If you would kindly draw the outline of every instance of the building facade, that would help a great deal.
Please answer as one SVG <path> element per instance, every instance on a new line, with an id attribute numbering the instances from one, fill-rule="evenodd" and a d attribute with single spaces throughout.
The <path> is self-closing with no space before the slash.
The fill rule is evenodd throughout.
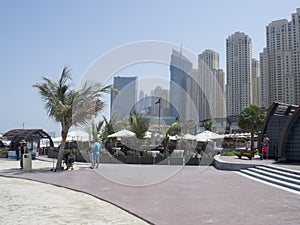
<path id="1" fill-rule="evenodd" d="M 126 77 L 116 76 L 118 77 L 114 77 L 113 83 L 114 89 L 115 87 L 118 91 L 117 93 L 113 92 L 111 94 L 111 108 L 110 106 L 111 117 L 114 116 L 114 118 L 118 121 L 126 119 L 129 115 L 136 103 L 137 99 L 137 77 Z"/>
<path id="2" fill-rule="evenodd" d="M 219 53 L 209 49 L 208 49 L 198 55 L 198 70 L 200 78 L 201 88 L 202 90 L 200 100 L 200 112 L 199 116 L 200 121 L 205 121 L 209 119 L 216 118 L 222 118 L 226 117 L 225 108 L 225 100 L 224 96 L 225 90 L 225 75 L 222 69 L 219 68 Z"/>
<path id="3" fill-rule="evenodd" d="M 253 58 L 252 61 L 252 87 L 253 99 L 252 101 L 254 105 L 261 106 L 260 99 L 260 89 L 261 91 L 260 85 L 261 81 L 260 80 L 260 64 L 259 60 Z"/>
<path id="4" fill-rule="evenodd" d="M 169 90 L 167 89 L 165 89 L 159 86 L 157 86 L 153 91 L 152 99 L 151 104 L 151 115 L 154 116 L 168 117 L 170 114 L 169 92 Z M 160 114 L 159 112 L 160 109 Z M 160 107 L 159 105 L 160 103 Z"/>
<path id="5" fill-rule="evenodd" d="M 300 104 L 300 89 L 299 91 L 300 83 L 300 8 L 298 8 L 296 13 L 292 14 L 291 22 L 285 19 L 273 21 L 266 26 L 266 46 L 260 55 L 261 63 L 261 78 L 262 106 L 267 108 L 271 105 L 273 101 L 279 102 L 283 102 L 287 104 Z"/>
<path id="6" fill-rule="evenodd" d="M 249 36 L 242 32 L 235 32 L 226 39 L 226 73 L 227 77 L 226 92 L 226 108 L 227 116 L 230 117 L 239 115 L 246 107 L 253 103 L 252 88 L 252 42 Z"/>
<path id="7" fill-rule="evenodd" d="M 170 69 L 170 116 L 179 120 L 184 124 L 187 118 L 186 111 L 187 102 L 188 98 L 187 93 L 187 82 L 189 75 L 192 70 L 193 66 L 192 62 L 184 56 L 183 56 L 181 51 L 179 52 L 173 49 L 171 56 Z"/>

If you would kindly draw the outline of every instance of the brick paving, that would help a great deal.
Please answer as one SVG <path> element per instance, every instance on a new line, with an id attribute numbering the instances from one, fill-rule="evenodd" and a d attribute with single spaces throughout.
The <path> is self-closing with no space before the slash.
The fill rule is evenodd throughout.
<path id="1" fill-rule="evenodd" d="M 248 179 L 232 171 L 217 170 L 213 167 L 195 166 L 177 167 L 179 166 L 132 166 L 112 164 L 102 164 L 97 171 L 83 167 L 78 170 L 70 171 L 52 172 L 48 169 L 35 169 L 30 172 L 14 169 L 0 171 L 0 175 L 35 180 L 76 190 L 92 195 L 116 205 L 142 218 L 150 223 L 157 224 L 237 224 L 299 224 L 300 218 L 300 195 L 292 193 Z"/>

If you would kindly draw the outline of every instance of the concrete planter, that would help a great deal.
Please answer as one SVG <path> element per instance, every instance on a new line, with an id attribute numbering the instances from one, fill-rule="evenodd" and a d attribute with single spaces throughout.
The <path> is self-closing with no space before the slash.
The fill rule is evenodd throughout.
<path id="1" fill-rule="evenodd" d="M 150 156 L 141 156 L 140 159 L 140 163 L 143 164 L 154 164 L 154 157 Z"/>
<path id="2" fill-rule="evenodd" d="M 213 164 L 214 158 L 210 157 L 202 157 L 200 161 L 200 166 L 209 166 Z"/>
<path id="3" fill-rule="evenodd" d="M 115 157 L 111 157 L 111 159 L 110 163 L 116 164 L 125 163 L 125 157 L 123 156 L 113 156 Z"/>
<path id="4" fill-rule="evenodd" d="M 170 165 L 183 165 L 183 158 L 181 157 L 170 157 Z"/>
<path id="5" fill-rule="evenodd" d="M 106 156 L 100 156 L 100 158 L 99 162 L 102 163 L 111 163 L 111 158 L 113 157 L 109 156 L 105 155 Z"/>
<path id="6" fill-rule="evenodd" d="M 140 162 L 139 156 L 126 156 L 125 159 L 125 163 L 128 164 L 139 164 Z"/>
<path id="7" fill-rule="evenodd" d="M 169 158 L 168 157 L 164 157 L 158 156 L 159 157 L 155 157 L 155 164 L 164 165 L 169 165 Z"/>
<path id="8" fill-rule="evenodd" d="M 196 157 L 197 158 L 185 158 L 185 165 L 188 165 L 199 166 L 200 159 Z"/>

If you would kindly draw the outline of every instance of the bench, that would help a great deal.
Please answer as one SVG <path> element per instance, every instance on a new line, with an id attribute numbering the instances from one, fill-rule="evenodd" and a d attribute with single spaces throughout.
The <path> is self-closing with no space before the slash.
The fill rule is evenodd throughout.
<path id="1" fill-rule="evenodd" d="M 239 151 L 236 153 L 236 157 L 237 155 L 240 160 L 242 157 L 243 156 L 248 157 L 249 160 L 251 160 L 254 156 L 256 152 L 256 150 L 241 150 L 243 151 Z"/>

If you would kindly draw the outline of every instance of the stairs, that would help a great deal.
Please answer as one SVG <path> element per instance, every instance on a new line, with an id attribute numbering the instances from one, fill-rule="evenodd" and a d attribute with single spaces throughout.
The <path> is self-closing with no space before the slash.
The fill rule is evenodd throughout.
<path id="1" fill-rule="evenodd" d="M 274 184 L 278 186 L 286 188 L 290 190 L 296 191 L 300 193 L 300 170 L 298 171 L 269 165 L 265 165 L 263 166 L 256 166 L 253 168 L 241 169 L 240 172 L 245 175 L 253 177 L 259 180 L 265 181 L 265 182 Z"/>

